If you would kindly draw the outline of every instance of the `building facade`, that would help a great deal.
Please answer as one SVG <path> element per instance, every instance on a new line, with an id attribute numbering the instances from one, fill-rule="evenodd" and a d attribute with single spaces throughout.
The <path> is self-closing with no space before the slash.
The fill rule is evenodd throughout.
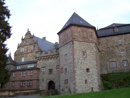
<path id="1" fill-rule="evenodd" d="M 16 51 L 14 55 L 14 61 L 10 58 L 7 63 L 9 69 L 11 73 L 10 81 L 4 89 L 7 90 L 10 88 L 10 90 L 43 90 L 41 91 L 57 90 L 59 94 L 80 93 L 84 93 L 92 91 L 100 91 L 102 86 L 100 76 L 100 74 L 103 74 L 115 72 L 130 72 L 130 24 L 119 24 L 115 23 L 103 28 L 96 30 L 96 28 L 90 24 L 78 15 L 74 13 L 65 24 L 62 29 L 58 32 L 59 38 L 59 43 L 52 43 L 46 40 L 45 36 L 42 39 L 35 36 L 28 30 L 24 38 L 22 36 L 21 42 L 18 46 Z"/>

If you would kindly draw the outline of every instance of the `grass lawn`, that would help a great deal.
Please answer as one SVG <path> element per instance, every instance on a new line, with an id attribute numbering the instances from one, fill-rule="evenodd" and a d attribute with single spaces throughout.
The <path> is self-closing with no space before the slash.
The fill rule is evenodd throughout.
<path id="1" fill-rule="evenodd" d="M 130 88 L 120 88 L 122 89 L 110 90 L 97 92 L 93 92 L 81 94 L 69 95 L 63 95 L 55 96 L 41 97 L 39 98 L 130 98 Z"/>

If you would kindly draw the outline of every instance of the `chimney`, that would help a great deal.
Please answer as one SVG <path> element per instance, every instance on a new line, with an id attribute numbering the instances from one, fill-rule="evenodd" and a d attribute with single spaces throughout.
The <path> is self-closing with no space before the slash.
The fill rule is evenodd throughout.
<path id="1" fill-rule="evenodd" d="M 46 37 L 41 38 L 44 40 L 46 40 Z"/>

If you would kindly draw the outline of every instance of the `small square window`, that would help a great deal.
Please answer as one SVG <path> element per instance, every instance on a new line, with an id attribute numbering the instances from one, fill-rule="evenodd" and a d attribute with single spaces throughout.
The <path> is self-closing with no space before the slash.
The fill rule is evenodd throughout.
<path id="1" fill-rule="evenodd" d="M 60 72 L 63 73 L 63 68 L 60 68 Z"/>
<path id="2" fill-rule="evenodd" d="M 84 51 L 82 51 L 82 56 L 85 57 L 86 57 L 86 52 Z"/>
<path id="3" fill-rule="evenodd" d="M 122 40 L 119 36 L 118 41 L 119 42 L 117 43 L 122 44 Z"/>
<path id="4" fill-rule="evenodd" d="M 67 72 L 67 68 L 65 68 L 64 71 L 65 75 Z"/>
<path id="5" fill-rule="evenodd" d="M 124 67 L 128 67 L 128 60 L 123 60 L 123 65 Z"/>
<path id="6" fill-rule="evenodd" d="M 67 54 L 65 54 L 65 60 L 67 60 Z"/>
<path id="7" fill-rule="evenodd" d="M 110 61 L 109 64 L 110 64 L 110 68 L 116 68 L 117 66 L 116 61 Z"/>
<path id="8" fill-rule="evenodd" d="M 90 69 L 88 68 L 86 68 L 86 72 L 90 72 Z"/>
<path id="9" fill-rule="evenodd" d="M 59 71 L 60 70 L 60 66 L 58 64 L 56 67 L 57 71 Z"/>
<path id="10" fill-rule="evenodd" d="M 65 85 L 68 84 L 68 79 L 65 79 L 64 82 Z"/>
<path id="11" fill-rule="evenodd" d="M 121 55 L 124 56 L 125 55 L 124 50 L 125 49 L 121 49 Z"/>
<path id="12" fill-rule="evenodd" d="M 49 69 L 49 74 L 52 74 L 53 73 L 53 69 Z"/>
<path id="13" fill-rule="evenodd" d="M 85 79 L 85 84 L 87 84 L 87 79 Z"/>

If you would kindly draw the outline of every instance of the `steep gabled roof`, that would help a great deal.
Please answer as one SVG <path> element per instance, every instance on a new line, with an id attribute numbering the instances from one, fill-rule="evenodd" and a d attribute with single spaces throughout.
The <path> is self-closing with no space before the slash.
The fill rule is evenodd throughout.
<path id="1" fill-rule="evenodd" d="M 82 18 L 77 14 L 74 12 L 73 14 L 69 19 L 58 33 L 58 34 L 65 29 L 71 25 L 76 25 L 80 26 L 91 27 L 96 28 L 90 24 Z"/>
<path id="2" fill-rule="evenodd" d="M 118 23 L 114 23 L 110 25 L 105 27 L 98 30 L 97 29 L 98 37 L 102 37 L 113 36 L 117 35 L 126 34 L 130 33 L 130 24 L 122 24 Z M 116 33 L 114 29 L 115 29 L 116 27 L 117 31 Z"/>
<path id="3" fill-rule="evenodd" d="M 38 42 L 38 44 L 39 48 L 43 51 L 47 51 L 46 52 L 49 50 L 51 50 L 52 51 L 54 47 L 54 44 L 48 41 L 44 38 L 42 39 L 38 37 L 34 36 L 34 41 L 37 42 Z"/>

